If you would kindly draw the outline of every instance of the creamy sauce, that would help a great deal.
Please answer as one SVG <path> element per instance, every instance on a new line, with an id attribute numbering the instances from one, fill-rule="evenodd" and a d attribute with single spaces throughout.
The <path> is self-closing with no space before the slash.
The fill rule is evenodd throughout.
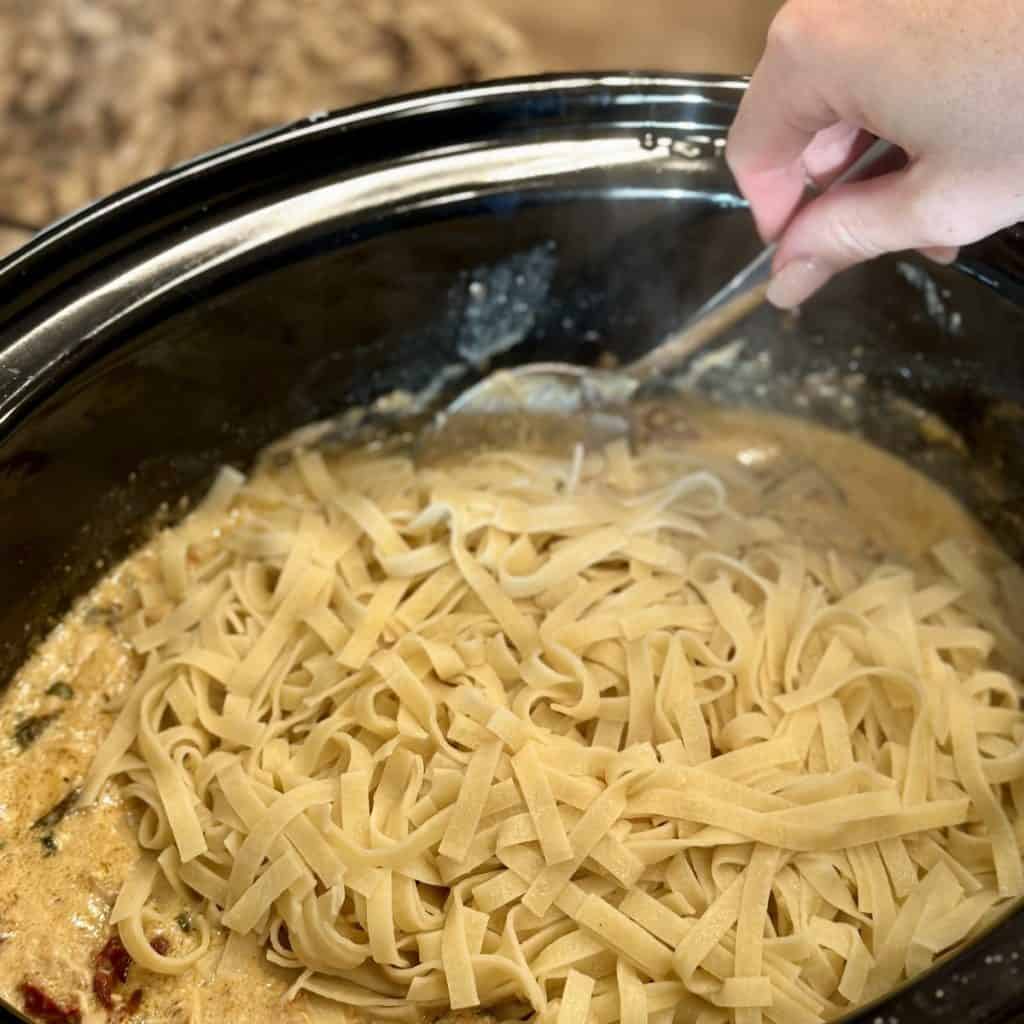
<path id="1" fill-rule="evenodd" d="M 20 1008 L 25 1005 L 24 982 L 36 986 L 62 1007 L 77 1009 L 81 1020 L 212 1021 L 343 1021 L 347 1011 L 304 993 L 288 1004 L 281 1000 L 294 977 L 268 964 L 253 950 L 226 950 L 222 935 L 195 972 L 179 977 L 161 977 L 133 967 L 125 983 L 115 986 L 112 1011 L 101 1006 L 93 991 L 94 964 L 110 934 L 109 913 L 121 884 L 138 855 L 136 808 L 112 786 L 96 806 L 43 818 L 76 788 L 113 719 L 119 700 L 138 677 L 141 662 L 117 633 L 118 615 L 132 607 L 134 582 L 153 573 L 154 552 L 144 548 L 84 598 L 14 679 L 0 706 L 0 997 Z M 951 537 L 988 547 L 985 535 L 957 501 L 901 462 L 852 438 L 777 417 L 707 409 L 687 417 L 696 437 L 683 443 L 724 475 L 738 511 L 774 517 L 788 533 L 874 563 L 887 554 L 913 564 L 939 540 Z M 169 916 L 155 929 L 173 949 L 187 949 L 192 941 L 186 923 Z M 142 1003 L 134 1011 L 128 1000 L 139 989 Z M 259 472 L 273 473 L 269 460 Z"/>
<path id="2" fill-rule="evenodd" d="M 763 485 L 751 495 L 752 505 L 739 511 L 770 515 L 795 534 L 813 544 L 829 544 L 875 557 L 886 555 L 914 563 L 942 539 L 957 538 L 975 544 L 990 545 L 985 532 L 954 497 L 895 456 L 853 437 L 782 416 L 707 408 L 689 416 L 699 437 L 690 444 L 695 453 L 723 459 L 747 468 Z"/>

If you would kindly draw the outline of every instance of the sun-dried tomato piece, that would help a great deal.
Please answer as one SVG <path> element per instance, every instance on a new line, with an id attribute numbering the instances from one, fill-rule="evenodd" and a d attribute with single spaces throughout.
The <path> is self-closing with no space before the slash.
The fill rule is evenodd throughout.
<path id="1" fill-rule="evenodd" d="M 131 956 L 124 946 L 119 936 L 115 934 L 109 940 L 97 956 L 96 961 L 97 967 L 101 966 L 110 970 L 119 982 L 124 983 L 127 979 L 129 970 L 133 961 Z"/>
<path id="2" fill-rule="evenodd" d="M 95 958 L 95 971 L 93 981 L 93 991 L 102 1006 L 110 1010 L 113 1005 L 113 991 L 117 985 L 127 980 L 129 970 L 133 961 L 123 944 L 119 936 L 114 934 Z"/>
<path id="3" fill-rule="evenodd" d="M 71 1006 L 65 1007 L 60 1005 L 45 992 L 37 986 L 28 982 L 22 982 L 19 988 L 23 996 L 25 1012 L 30 1016 L 46 1024 L 81 1024 L 81 1011 L 76 1007 Z"/>
<path id="4" fill-rule="evenodd" d="M 143 989 L 135 989 L 119 1009 L 116 1020 L 120 1021 L 133 1016 L 139 1011 L 143 997 Z"/>
<path id="5" fill-rule="evenodd" d="M 93 982 L 93 991 L 99 1003 L 107 1009 L 111 1009 L 113 1005 L 112 995 L 114 986 L 114 979 L 112 974 L 106 971 L 97 970 L 94 975 Z"/>

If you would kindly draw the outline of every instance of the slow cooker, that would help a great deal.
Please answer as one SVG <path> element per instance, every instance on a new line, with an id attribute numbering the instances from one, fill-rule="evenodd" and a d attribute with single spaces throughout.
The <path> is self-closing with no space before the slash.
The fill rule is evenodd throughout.
<path id="1" fill-rule="evenodd" d="M 725 136 L 746 82 L 728 78 L 598 74 L 524 79 L 422 94 L 301 121 L 204 156 L 74 214 L 0 263 L 0 594 L 0 668 L 7 679 L 74 598 L 145 535 L 155 518 L 175 516 L 223 462 L 246 465 L 260 448 L 293 428 L 373 401 L 397 388 L 440 401 L 490 368 L 538 359 L 592 361 L 607 353 L 628 360 L 662 339 L 758 248 L 752 222 L 724 163 Z M 692 386 L 720 400 L 769 406 L 855 432 L 894 451 L 956 491 L 1013 553 L 1024 554 L 1024 246 L 1008 234 L 965 251 L 954 268 L 938 268 L 910 255 L 888 258 L 844 274 L 795 318 L 764 308 L 721 341 L 719 356 L 694 367 Z M 873 1024 L 944 1020 L 996 1024 L 1024 1008 L 1024 917 L 1018 912 L 929 974 L 853 1016 Z"/>

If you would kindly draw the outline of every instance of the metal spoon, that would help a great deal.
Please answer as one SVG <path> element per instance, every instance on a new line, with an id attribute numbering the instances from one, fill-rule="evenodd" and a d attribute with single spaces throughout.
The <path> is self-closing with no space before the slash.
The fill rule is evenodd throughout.
<path id="1" fill-rule="evenodd" d="M 685 325 L 640 359 L 613 371 L 564 363 L 533 363 L 492 373 L 458 396 L 436 419 L 428 443 L 437 451 L 497 440 L 509 443 L 546 429 L 543 420 L 557 420 L 561 427 L 569 414 L 584 414 L 574 431 L 576 441 L 605 442 L 630 433 L 632 418 L 628 413 L 628 404 L 640 400 L 669 370 L 680 367 L 682 363 L 749 314 L 764 301 L 776 247 L 773 242 L 698 309 Z M 887 142 L 878 139 L 828 187 L 859 179 L 895 149 Z M 820 193 L 809 186 L 793 214 Z M 536 420 L 531 425 L 520 418 L 527 413 Z M 518 438 L 509 437 L 509 429 L 514 429 Z"/>

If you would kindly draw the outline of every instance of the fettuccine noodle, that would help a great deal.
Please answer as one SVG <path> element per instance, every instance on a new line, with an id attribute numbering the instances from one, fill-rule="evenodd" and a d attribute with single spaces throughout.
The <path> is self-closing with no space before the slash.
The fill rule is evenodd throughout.
<path id="1" fill-rule="evenodd" d="M 297 451 L 290 466 L 248 480 L 225 470 L 202 507 L 159 539 L 141 608 L 125 629 L 147 663 L 92 767 L 83 798 L 93 802 L 112 778 L 144 804 L 138 840 L 145 851 L 112 915 L 131 957 L 154 972 L 182 973 L 199 960 L 214 926 L 264 947 L 267 960 L 296 972 L 292 995 L 305 990 L 376 1018 L 410 1020 L 451 1008 L 561 1024 L 669 1024 L 681 1010 L 699 1024 L 813 1024 L 881 994 L 977 933 L 1023 888 L 1024 716 L 1018 706 L 1022 649 L 1007 621 L 1000 577 L 959 544 L 942 544 L 925 565 L 867 562 L 788 538 L 774 520 L 733 512 L 726 482 L 684 453 L 653 447 L 634 455 L 621 445 L 564 459 L 507 450 L 422 469 L 401 456 Z M 199 909 L 199 941 L 188 955 L 161 955 L 147 941 L 149 922 L 186 900 Z"/>

